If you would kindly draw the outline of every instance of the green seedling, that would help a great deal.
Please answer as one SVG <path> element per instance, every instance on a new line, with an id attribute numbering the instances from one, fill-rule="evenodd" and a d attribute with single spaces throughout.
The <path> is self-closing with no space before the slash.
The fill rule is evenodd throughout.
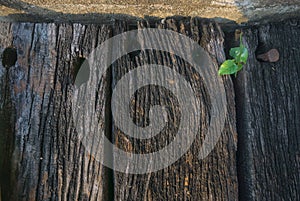
<path id="1" fill-rule="evenodd" d="M 218 73 L 220 75 L 225 75 L 234 74 L 236 75 L 238 71 L 240 71 L 243 67 L 244 63 L 245 65 L 248 59 L 248 51 L 246 47 L 244 45 L 242 41 L 242 32 L 240 35 L 240 45 L 239 47 L 231 48 L 229 53 L 230 55 L 233 59 L 227 60 L 221 65 L 219 70 Z"/>

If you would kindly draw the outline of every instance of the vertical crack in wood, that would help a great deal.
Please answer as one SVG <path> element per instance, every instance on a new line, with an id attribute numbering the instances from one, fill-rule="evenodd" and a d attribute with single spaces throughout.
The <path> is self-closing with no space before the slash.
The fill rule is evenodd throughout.
<path id="1" fill-rule="evenodd" d="M 190 151 L 183 156 L 180 160 L 168 167 L 162 170 L 144 175 L 127 174 L 118 172 L 115 172 L 115 200 L 214 200 L 238 200 L 238 191 L 236 171 L 236 161 L 235 156 L 237 138 L 235 127 L 235 114 L 233 86 L 230 79 L 224 78 L 225 87 L 227 95 L 228 107 L 228 115 L 222 136 L 219 142 L 211 154 L 205 160 L 199 161 L 197 158 L 198 148 L 201 147 L 201 140 L 197 139 Z M 169 128 L 164 131 L 164 135 L 160 135 L 153 141 L 143 141 L 134 139 L 126 135 L 116 128 L 114 128 L 115 144 L 127 152 L 140 153 L 152 152 L 160 148 L 160 146 L 168 142 L 168 136 L 172 138 L 172 134 L 176 133 L 176 128 L 178 117 L 180 113 L 172 96 L 167 100 L 165 96 L 172 95 L 161 90 L 155 91 L 155 89 L 150 87 L 146 87 L 140 90 L 139 96 L 134 96 L 130 107 L 133 108 L 133 121 L 141 125 L 147 125 L 147 110 L 152 104 L 157 103 L 161 104 L 167 101 L 175 111 L 171 112 L 170 116 L 174 115 Z M 173 68 L 182 73 L 195 89 L 197 95 L 203 102 L 204 107 L 202 113 L 204 119 L 209 118 L 209 106 L 210 101 L 205 87 L 201 81 L 201 75 L 196 74 L 192 69 L 190 65 L 173 55 L 171 55 L 167 52 L 153 50 L 151 51 L 142 51 L 140 55 L 136 55 L 133 57 L 125 56 L 116 63 L 113 73 L 114 74 L 113 81 L 114 87 L 124 74 L 133 69 L 144 64 L 156 63 Z M 199 42 L 204 49 L 209 52 L 213 60 L 215 69 L 225 58 L 223 48 L 223 35 L 218 25 L 211 21 L 202 19 L 196 19 L 182 18 L 178 20 L 170 18 L 156 24 L 155 27 L 169 29 L 177 31 L 190 37 Z M 203 120 L 199 134 L 199 138 L 203 138 L 204 132 L 207 126 L 207 122 Z M 139 28 L 149 27 L 141 23 Z M 158 41 L 161 43 L 167 43 L 167 41 Z M 135 84 L 134 79 L 131 84 Z M 157 98 L 158 102 L 154 102 Z M 175 127 L 172 131 L 172 126 Z M 118 159 L 115 159 L 117 164 Z"/>
<path id="2" fill-rule="evenodd" d="M 15 121 L 14 116 L 14 105 L 11 99 L 11 92 L 12 88 L 11 86 L 13 73 L 11 72 L 15 62 L 12 62 L 10 54 L 4 55 L 5 48 L 12 47 L 12 31 L 10 23 L 0 23 L 0 52 L 1 50 L 2 60 L 0 64 L 0 200 L 11 200 L 14 192 L 13 189 L 17 181 L 15 175 L 16 172 L 12 172 L 13 156 L 13 148 L 15 145 L 14 140 L 14 129 L 13 122 Z M 7 57 L 7 62 L 3 57 Z"/>
<path id="3" fill-rule="evenodd" d="M 244 103 L 246 98 L 245 99 L 246 94 L 245 87 L 245 76 L 244 71 L 239 72 L 237 78 L 233 78 L 235 97 L 236 122 L 236 127 L 238 135 L 237 152 L 237 170 L 238 178 L 239 196 L 239 200 L 253 200 L 253 187 L 252 168 L 253 166 L 251 158 L 253 158 L 250 143 L 249 134 L 244 130 L 247 126 L 247 115 Z M 230 49 L 233 47 L 239 46 L 239 42 L 235 35 L 236 30 L 232 30 L 228 31 L 225 31 L 225 50 L 227 58 L 231 58 L 229 54 Z M 245 39 L 248 40 L 248 38 Z"/>
<path id="4" fill-rule="evenodd" d="M 9 69 L 6 69 L 5 75 L 0 78 L 3 85 L 1 85 L 1 91 L 0 95 L 2 95 L 0 105 L 1 105 L 0 112 L 0 183 L 1 199 L 6 200 L 11 200 L 13 192 L 13 189 L 16 184 L 15 177 L 13 172 L 11 172 L 12 168 L 13 152 L 12 152 L 14 145 L 14 141 L 13 126 L 12 122 L 14 121 L 13 108 L 10 92 L 11 88 L 10 81 Z"/>

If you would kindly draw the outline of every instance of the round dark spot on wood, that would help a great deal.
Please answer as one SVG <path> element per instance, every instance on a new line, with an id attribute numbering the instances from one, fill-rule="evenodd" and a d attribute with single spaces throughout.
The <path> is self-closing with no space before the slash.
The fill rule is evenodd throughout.
<path id="1" fill-rule="evenodd" d="M 2 56 L 2 65 L 6 68 L 8 68 L 14 66 L 17 60 L 17 50 L 13 47 L 8 47 L 3 51 Z"/>
<path id="2" fill-rule="evenodd" d="M 74 83 L 77 87 L 81 87 L 80 86 L 88 81 L 90 74 L 90 68 L 89 63 L 87 59 L 83 57 L 78 57 L 74 59 L 73 68 Z"/>
<path id="3" fill-rule="evenodd" d="M 277 62 L 279 59 L 280 55 L 278 50 L 276 49 L 271 49 L 265 53 L 257 55 L 257 59 L 260 61 L 269 62 Z"/>

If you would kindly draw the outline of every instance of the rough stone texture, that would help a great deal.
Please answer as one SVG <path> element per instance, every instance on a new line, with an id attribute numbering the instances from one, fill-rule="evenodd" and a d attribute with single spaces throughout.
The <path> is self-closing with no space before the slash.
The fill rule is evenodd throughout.
<path id="1" fill-rule="evenodd" d="M 105 20 L 130 18 L 139 18 L 147 16 L 163 18 L 170 16 L 195 16 L 209 18 L 216 18 L 220 21 L 232 20 L 238 22 L 257 21 L 264 19 L 268 21 L 278 19 L 282 19 L 291 16 L 299 15 L 300 7 L 300 1 L 296 0 L 208 0 L 188 0 L 184 1 L 176 0 L 165 0 L 161 1 L 157 0 L 152 1 L 144 0 L 127 0 L 123 1 L 111 0 L 90 0 L 86 1 L 82 0 L 67 1 L 53 0 L 0 0 L 0 4 L 4 5 L 0 9 L 1 13 L 0 15 L 2 20 L 24 20 L 24 17 L 20 17 L 17 13 L 24 12 L 30 15 L 32 20 L 53 20 L 62 21 L 69 20 L 73 21 L 98 19 Z M 43 18 L 34 18 L 38 16 Z"/>

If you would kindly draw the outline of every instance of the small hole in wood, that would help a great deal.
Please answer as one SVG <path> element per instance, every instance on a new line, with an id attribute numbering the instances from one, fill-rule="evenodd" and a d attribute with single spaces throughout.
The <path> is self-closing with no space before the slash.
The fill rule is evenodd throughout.
<path id="1" fill-rule="evenodd" d="M 266 52 L 268 48 L 266 43 L 262 42 L 259 42 L 259 43 L 255 52 L 256 57 L 261 54 L 265 53 Z"/>
<path id="2" fill-rule="evenodd" d="M 7 68 L 11 67 L 15 65 L 17 60 L 17 52 L 16 48 L 12 47 L 8 47 L 3 51 L 2 56 L 2 65 L 6 68 Z"/>
<path id="3" fill-rule="evenodd" d="M 83 57 L 77 57 L 74 62 L 73 71 L 74 81 L 74 83 L 77 87 L 81 87 L 80 86 L 88 81 L 90 74 L 90 68 L 89 63 L 87 59 Z"/>

